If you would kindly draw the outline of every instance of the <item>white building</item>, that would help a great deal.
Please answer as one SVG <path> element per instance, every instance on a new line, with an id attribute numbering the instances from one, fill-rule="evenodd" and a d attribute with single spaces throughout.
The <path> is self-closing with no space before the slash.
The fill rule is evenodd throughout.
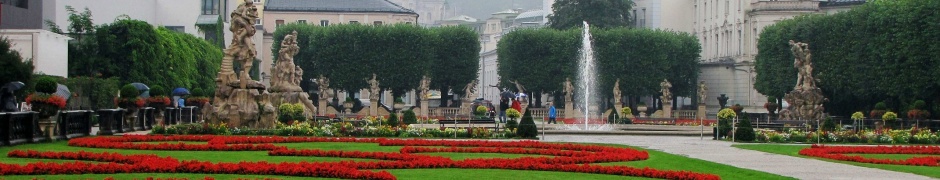
<path id="1" fill-rule="evenodd" d="M 449 12 L 446 0 L 387 0 L 398 5 L 404 8 L 409 9 L 413 11 L 418 14 L 418 18 L 417 23 L 424 26 L 434 26 L 439 25 L 440 21 L 441 21 L 448 17 L 448 12 Z"/>
<path id="2" fill-rule="evenodd" d="M 10 40 L 12 50 L 18 51 L 25 60 L 30 60 L 35 68 L 33 73 L 38 73 L 64 77 L 68 77 L 68 43 L 69 37 L 48 31 L 39 29 L 23 29 L 19 30 L 13 29 L 4 29 L 0 31 L 0 35 Z"/>

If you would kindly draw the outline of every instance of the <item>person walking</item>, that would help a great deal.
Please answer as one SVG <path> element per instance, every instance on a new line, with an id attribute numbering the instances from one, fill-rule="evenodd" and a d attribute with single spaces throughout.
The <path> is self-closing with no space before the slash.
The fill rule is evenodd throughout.
<path id="1" fill-rule="evenodd" d="M 553 104 L 554 103 L 548 102 L 549 108 L 548 115 L 549 121 L 548 119 L 548 124 L 553 124 L 551 123 L 557 124 L 556 117 L 556 109 Z"/>
<path id="2" fill-rule="evenodd" d="M 509 103 L 507 98 L 504 97 L 500 99 L 499 106 L 500 106 L 499 113 L 499 119 L 501 123 L 506 123 L 506 110 L 510 109 L 509 108 Z"/>

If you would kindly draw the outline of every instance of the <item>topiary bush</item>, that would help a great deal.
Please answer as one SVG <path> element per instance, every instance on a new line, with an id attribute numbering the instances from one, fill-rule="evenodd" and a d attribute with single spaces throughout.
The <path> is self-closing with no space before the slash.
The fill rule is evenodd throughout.
<path id="1" fill-rule="evenodd" d="M 197 97 L 206 97 L 205 91 L 201 88 L 196 88 L 192 90 L 191 95 Z"/>
<path id="2" fill-rule="evenodd" d="M 45 76 L 41 77 L 36 80 L 35 88 L 36 92 L 44 93 L 48 94 L 52 94 L 57 92 L 57 84 L 55 79 L 51 77 Z"/>
<path id="3" fill-rule="evenodd" d="M 167 92 L 165 88 L 159 85 L 154 85 L 150 90 L 150 96 L 153 97 L 162 96 L 166 96 L 167 94 Z"/>
<path id="4" fill-rule="evenodd" d="M 526 110 L 519 125 L 519 127 L 517 131 L 517 135 L 523 138 L 528 138 L 533 139 L 537 137 L 537 128 L 531 115 L 531 111 L 527 110 Z"/>
<path id="5" fill-rule="evenodd" d="M 402 119 L 404 124 L 410 125 L 411 124 L 416 124 L 417 122 L 417 118 L 415 112 L 411 110 L 405 110 L 407 111 L 403 111 L 403 117 Z"/>
<path id="6" fill-rule="evenodd" d="M 514 119 L 510 119 L 509 121 L 508 119 L 505 125 L 505 128 L 510 130 L 513 131 L 517 129 L 518 127 L 518 122 Z"/>
<path id="7" fill-rule="evenodd" d="M 126 99 L 132 99 L 137 98 L 140 94 L 139 90 L 135 87 L 132 85 L 128 84 L 121 87 L 120 92 L 121 98 Z"/>
<path id="8" fill-rule="evenodd" d="M 739 125 L 735 132 L 734 136 L 737 141 L 751 142 L 755 140 L 756 136 L 753 129 L 748 117 L 746 116 L 741 116 L 739 119 L 738 123 Z"/>
<path id="9" fill-rule="evenodd" d="M 395 113 L 391 113 L 388 118 L 388 125 L 391 126 L 398 126 L 400 124 L 398 120 L 398 115 Z"/>
<path id="10" fill-rule="evenodd" d="M 727 108 L 724 109 L 720 110 L 718 114 L 718 121 L 717 132 L 714 132 L 716 136 L 720 139 L 721 138 L 730 135 L 727 133 L 731 132 L 732 127 L 731 122 L 737 116 L 733 109 Z"/>

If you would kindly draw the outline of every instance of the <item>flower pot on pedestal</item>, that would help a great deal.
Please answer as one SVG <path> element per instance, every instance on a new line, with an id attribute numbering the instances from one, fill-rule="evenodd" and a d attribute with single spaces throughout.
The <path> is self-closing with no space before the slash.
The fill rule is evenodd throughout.
<path id="1" fill-rule="evenodd" d="M 32 104 L 32 109 L 38 113 L 39 117 L 38 123 L 40 127 L 42 131 L 44 136 L 48 138 L 52 139 L 55 134 L 56 121 L 53 117 L 58 113 L 60 108 L 55 105 L 46 103 L 41 103 L 37 102 Z"/>
<path id="2" fill-rule="evenodd" d="M 639 113 L 640 117 L 646 117 L 646 112 L 648 109 L 648 107 L 644 104 L 639 104 L 638 106 L 637 104 L 637 109 Z"/>

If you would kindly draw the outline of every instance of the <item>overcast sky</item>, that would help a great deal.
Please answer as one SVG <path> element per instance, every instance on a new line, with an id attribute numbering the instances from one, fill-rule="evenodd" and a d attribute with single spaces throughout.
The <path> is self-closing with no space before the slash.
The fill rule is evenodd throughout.
<path id="1" fill-rule="evenodd" d="M 541 9 L 542 5 L 542 0 L 447 0 L 449 6 L 456 10 L 456 15 L 466 15 L 480 20 L 484 20 L 491 17 L 491 14 L 496 12 L 503 11 L 508 9 L 521 8 L 525 10 Z M 452 18 L 453 14 L 447 16 Z"/>

